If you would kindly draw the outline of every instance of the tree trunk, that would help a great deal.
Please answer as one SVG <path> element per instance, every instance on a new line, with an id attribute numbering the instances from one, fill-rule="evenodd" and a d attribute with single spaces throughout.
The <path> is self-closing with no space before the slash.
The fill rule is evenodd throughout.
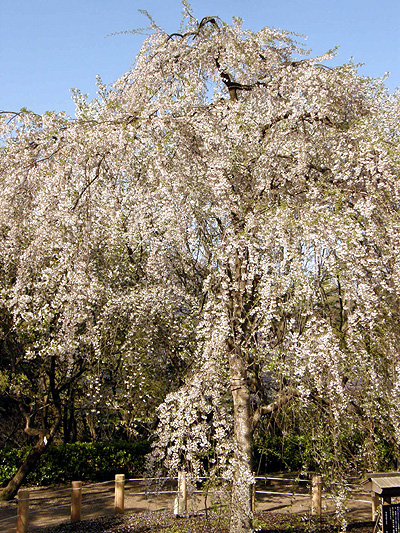
<path id="1" fill-rule="evenodd" d="M 75 390 L 71 389 L 69 396 L 68 401 L 66 401 L 63 407 L 63 422 L 62 426 L 63 432 L 63 439 L 64 445 L 76 441 L 76 430 L 75 407 Z"/>
<path id="2" fill-rule="evenodd" d="M 233 402 L 234 424 L 234 470 L 231 503 L 230 533 L 248 533 L 252 531 L 252 486 L 253 482 L 252 465 L 252 417 L 249 385 L 248 380 L 247 362 L 242 348 L 246 341 L 246 288 L 245 283 L 248 259 L 248 252 L 246 248 L 236 251 L 234 264 L 227 267 L 228 276 L 233 283 L 229 296 L 227 309 L 229 318 L 231 331 L 227 341 L 230 380 Z"/>
<path id="3" fill-rule="evenodd" d="M 60 417 L 54 423 L 48 435 L 44 436 L 43 434 L 38 435 L 39 439 L 36 445 L 31 449 L 26 458 L 14 476 L 9 482 L 5 488 L 0 491 L 0 500 L 7 501 L 13 499 L 24 482 L 28 474 L 33 471 L 40 457 L 44 454 L 55 435 L 60 425 Z"/>
<path id="4" fill-rule="evenodd" d="M 234 419 L 234 439 L 235 443 L 234 458 L 235 464 L 231 502 L 231 510 L 230 533 L 249 533 L 252 529 L 252 486 L 253 482 L 252 465 L 252 423 L 250 399 L 250 392 L 247 383 L 246 366 L 239 354 L 231 351 L 230 362 L 230 379 L 233 399 Z"/>

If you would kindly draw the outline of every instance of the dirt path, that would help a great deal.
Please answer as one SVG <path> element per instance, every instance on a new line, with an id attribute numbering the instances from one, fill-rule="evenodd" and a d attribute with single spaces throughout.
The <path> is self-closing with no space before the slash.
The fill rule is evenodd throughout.
<path id="1" fill-rule="evenodd" d="M 38 527 L 54 525 L 70 521 L 71 489 L 69 485 L 49 488 L 32 488 L 30 492 L 29 522 L 32 532 Z M 266 510 L 293 513 L 307 513 L 310 509 L 311 499 L 308 493 L 309 488 L 299 485 L 295 491 L 292 484 L 277 482 L 259 482 L 257 486 L 256 503 L 256 509 L 261 511 Z M 126 482 L 125 491 L 125 512 L 136 512 L 164 510 L 173 510 L 176 487 L 171 483 L 165 485 L 162 489 L 165 494 L 146 493 L 146 483 L 135 481 Z M 99 484 L 87 484 L 82 487 L 82 520 L 105 516 L 114 516 L 114 482 Z M 354 499 L 349 500 L 347 505 L 349 522 L 371 520 L 371 506 L 366 495 L 360 493 L 355 495 Z M 0 503 L 0 532 L 9 533 L 16 533 L 16 502 L 9 503 Z M 204 496 L 200 490 L 189 503 L 193 512 L 204 508 Z M 323 513 L 334 512 L 333 501 L 324 497 L 323 502 Z M 210 505 L 212 497 L 208 496 L 207 505 Z M 301 493 L 293 496 L 292 492 Z"/>

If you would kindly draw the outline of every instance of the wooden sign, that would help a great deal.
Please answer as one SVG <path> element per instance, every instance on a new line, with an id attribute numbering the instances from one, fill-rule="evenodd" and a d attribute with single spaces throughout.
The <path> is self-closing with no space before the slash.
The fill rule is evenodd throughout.
<path id="1" fill-rule="evenodd" d="M 383 525 L 383 533 L 400 533 L 400 504 L 394 504 L 390 505 L 382 505 Z"/>

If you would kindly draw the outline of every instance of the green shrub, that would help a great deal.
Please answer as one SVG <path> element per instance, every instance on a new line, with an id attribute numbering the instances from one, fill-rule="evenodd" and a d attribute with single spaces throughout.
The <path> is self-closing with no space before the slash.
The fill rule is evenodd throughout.
<path id="1" fill-rule="evenodd" d="M 266 432 L 259 432 L 255 437 L 253 445 L 254 457 L 254 463 L 260 472 L 267 473 L 280 471 L 293 472 L 302 470 L 309 471 L 317 471 L 324 474 L 332 473 L 334 468 L 340 463 L 347 475 L 358 473 L 369 470 L 380 471 L 398 470 L 398 455 L 392 443 L 382 438 L 378 435 L 374 435 L 374 441 L 369 443 L 371 453 L 369 458 L 364 452 L 367 446 L 366 437 L 363 433 L 355 430 L 341 434 L 337 439 L 335 444 L 332 432 L 327 429 L 323 438 L 313 438 L 307 431 L 300 434 L 294 432 L 286 435 L 271 435 Z"/>
<path id="2" fill-rule="evenodd" d="M 256 436 L 253 446 L 254 456 L 254 463 L 260 467 L 260 471 L 267 473 L 281 471 L 297 471 L 302 469 L 309 458 L 307 451 L 308 445 L 306 437 L 299 435 L 295 435 L 285 438 L 275 435 L 262 434 Z"/>
<path id="3" fill-rule="evenodd" d="M 12 478 L 15 474 L 19 466 L 23 461 L 27 455 L 29 451 L 29 447 L 22 447 L 24 448 L 16 449 L 10 448 L 0 449 L 0 485 L 5 485 L 8 480 Z"/>
<path id="4" fill-rule="evenodd" d="M 74 480 L 91 481 L 100 481 L 111 480 L 116 473 L 123 473 L 127 476 L 139 476 L 144 474 L 144 457 L 150 450 L 149 441 L 127 442 L 119 441 L 117 442 L 80 443 L 58 445 L 51 445 L 44 456 L 42 456 L 36 468 L 26 479 L 29 484 L 45 485 Z M 0 450 L 0 485 L 4 485 L 15 473 L 29 451 L 29 446 L 21 449 L 10 449 Z"/>

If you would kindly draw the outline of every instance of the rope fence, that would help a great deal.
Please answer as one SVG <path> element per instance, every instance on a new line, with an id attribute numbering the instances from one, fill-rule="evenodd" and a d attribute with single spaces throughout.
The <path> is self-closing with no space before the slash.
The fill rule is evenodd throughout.
<path id="1" fill-rule="evenodd" d="M 171 495 L 175 494 L 174 509 L 175 516 L 184 516 L 188 511 L 188 500 L 192 494 L 204 494 L 203 490 L 188 490 L 188 481 L 185 472 L 179 472 L 177 478 L 134 478 L 126 479 L 124 474 L 114 475 L 116 479 L 82 486 L 82 481 L 73 481 L 70 488 L 52 491 L 49 497 L 53 498 L 55 494 L 69 493 L 71 499 L 69 503 L 57 503 L 57 508 L 63 508 L 70 507 L 70 519 L 72 523 L 81 521 L 82 511 L 82 504 L 98 503 L 114 498 L 114 514 L 123 514 L 125 506 L 125 496 L 144 496 L 164 494 Z M 255 476 L 253 488 L 253 510 L 255 506 L 255 494 L 262 495 L 310 498 L 311 502 L 311 515 L 322 516 L 322 477 L 318 475 L 313 475 L 311 480 L 309 479 L 266 477 Z M 35 495 L 44 493 L 44 496 L 31 498 L 29 489 L 20 489 L 17 496 L 17 516 L 16 533 L 24 533 L 28 532 L 29 517 L 44 512 L 42 504 L 38 510 L 30 511 L 30 503 L 38 502 L 46 499 L 46 493 L 49 489 L 34 491 Z M 148 483 L 154 481 L 168 481 L 177 482 L 176 490 L 152 491 L 133 491 L 129 487 L 129 492 L 125 490 L 127 483 Z M 263 487 L 256 488 L 256 483 L 261 481 L 266 484 L 272 482 L 282 482 L 286 485 L 292 485 L 292 492 L 273 490 L 263 490 Z M 86 499 L 84 491 L 97 487 L 114 483 L 114 491 L 103 497 L 104 491 L 97 493 L 96 498 Z M 295 487 L 302 483 L 310 486 L 307 492 L 295 492 Z M 0 528 L 6 522 L 15 522 L 15 515 L 0 520 Z M 372 504 L 371 500 L 360 499 L 353 501 Z M 359 488 L 360 486 L 348 483 L 347 487 Z M 324 499 L 331 499 L 330 495 L 324 491 Z M 202 477 L 195 480 L 200 483 L 207 478 Z"/>

